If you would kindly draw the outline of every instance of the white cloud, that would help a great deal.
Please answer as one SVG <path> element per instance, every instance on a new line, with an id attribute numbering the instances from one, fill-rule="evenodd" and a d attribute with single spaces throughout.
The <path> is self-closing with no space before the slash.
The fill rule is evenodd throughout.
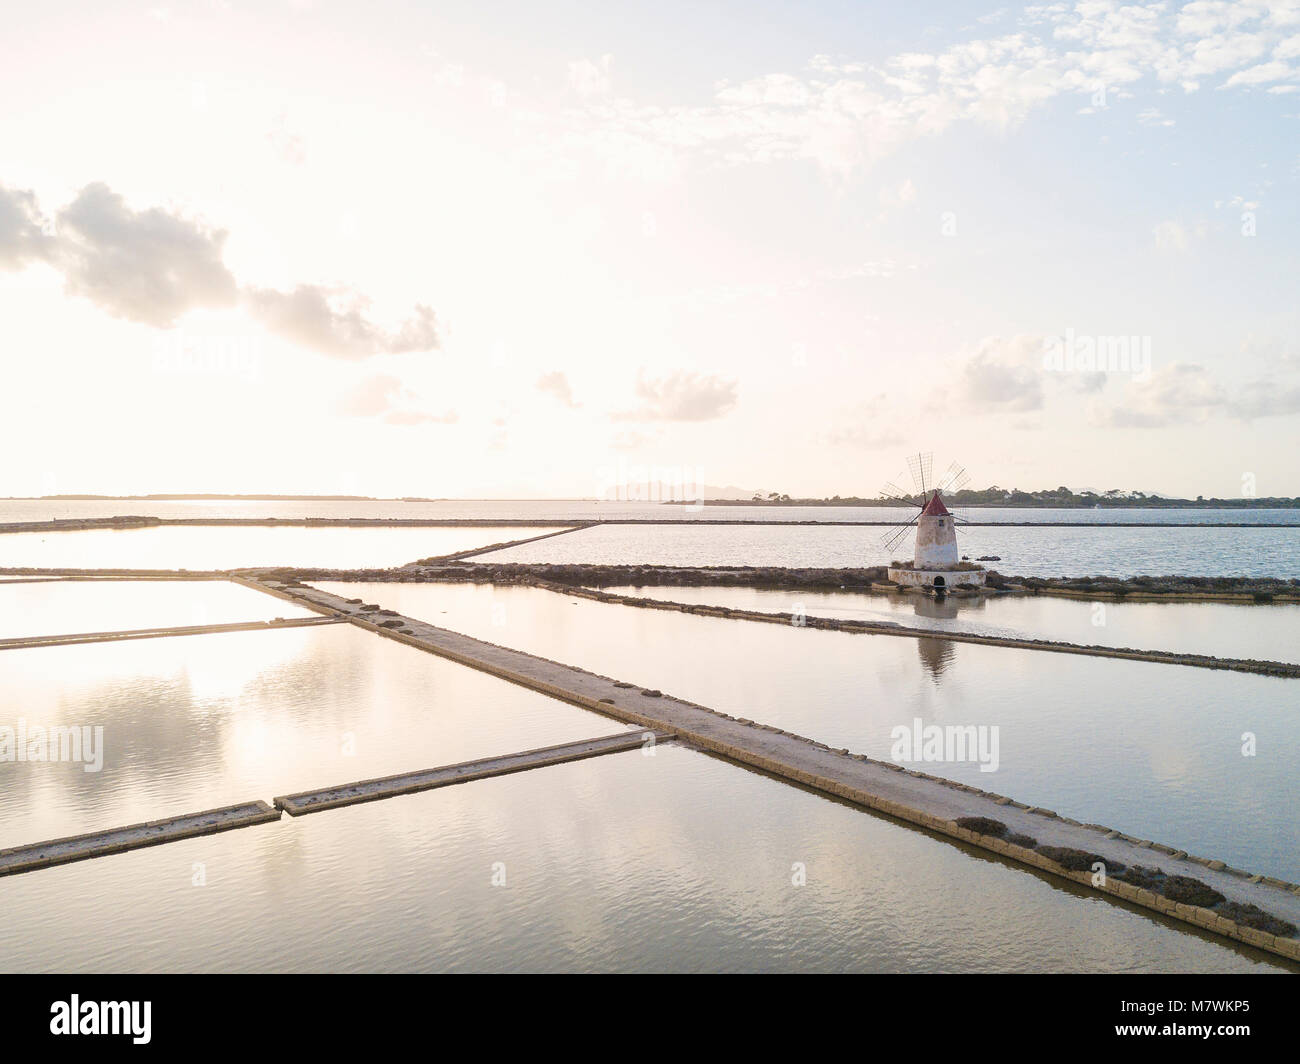
<path id="1" fill-rule="evenodd" d="M 1187 224 L 1177 220 L 1166 220 L 1157 224 L 1152 230 L 1156 245 L 1159 249 L 1180 252 L 1187 251 L 1195 240 L 1203 239 L 1208 234 L 1208 225 L 1203 221 Z"/>
<path id="2" fill-rule="evenodd" d="M 366 418 L 382 418 L 384 423 L 395 426 L 412 426 L 430 423 L 449 424 L 458 421 L 458 415 L 450 410 L 436 414 L 422 410 L 413 405 L 419 397 L 403 385 L 399 378 L 390 374 L 379 374 L 367 378 L 356 388 L 345 395 L 336 406 L 336 412 L 347 416 Z"/>
<path id="3" fill-rule="evenodd" d="M 571 89 L 581 97 L 592 97 L 606 95 L 611 89 L 611 79 L 612 55 L 605 54 L 597 61 L 582 59 L 570 62 L 568 66 L 568 82 Z"/>
<path id="4" fill-rule="evenodd" d="M 648 379 L 643 372 L 638 374 L 635 392 L 642 405 L 631 411 L 618 413 L 615 417 L 622 420 L 691 422 L 715 419 L 729 412 L 738 401 L 738 382 L 682 370 L 678 370 L 660 379 Z"/>
<path id="5" fill-rule="evenodd" d="M 565 405 L 571 408 L 575 408 L 580 405 L 574 399 L 570 384 L 564 372 L 554 371 L 541 376 L 536 383 L 538 390 L 551 395 Z"/>

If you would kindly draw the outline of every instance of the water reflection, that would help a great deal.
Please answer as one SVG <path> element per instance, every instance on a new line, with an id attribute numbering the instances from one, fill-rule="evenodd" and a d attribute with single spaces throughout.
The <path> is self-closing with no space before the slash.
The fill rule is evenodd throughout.
<path id="1" fill-rule="evenodd" d="M 1190 933 L 874 816 L 692 751 L 663 745 L 653 758 L 634 752 L 588 760 L 2 879 L 0 908 L 26 918 L 0 921 L 0 966 L 17 970 L 274 971 L 1277 971 L 1281 962 Z M 27 916 L 50 911 L 78 913 L 77 920 L 41 921 Z M 194 863 L 205 865 L 208 886 L 191 886 Z M 806 885 L 791 883 L 795 861 L 806 869 Z"/>
<path id="2" fill-rule="evenodd" d="M 87 774 L 81 764 L 0 761 L 0 848 L 280 794 L 617 732 L 619 723 L 345 625 L 23 650 L 0 652 L 0 725 L 103 726 L 105 755 L 102 771 Z"/>
<path id="3" fill-rule="evenodd" d="M 787 590 L 734 587 L 627 586 L 606 588 L 613 593 L 770 612 L 791 612 L 801 607 L 807 615 L 870 621 L 890 621 L 905 625 L 1013 637 L 1039 638 L 1078 643 L 1300 662 L 1300 604 L 1267 605 L 1212 603 L 1106 602 L 1028 595 L 948 597 L 958 612 L 951 616 L 927 616 L 916 609 L 916 596 L 909 594 L 880 594 L 846 591 Z"/>
<path id="4" fill-rule="evenodd" d="M 276 617 L 314 616 L 310 611 L 232 583 L 221 581 L 38 580 L 34 582 L 0 583 L 0 638 L 9 638 L 271 620 Z"/>
<path id="5" fill-rule="evenodd" d="M 550 530 L 526 526 L 472 527 L 363 527 L 169 526 L 143 529 L 0 533 L 0 567 L 14 568 L 139 569 L 176 569 L 201 570 L 277 566 L 376 568 L 400 565 L 422 558 L 525 538 Z"/>
<path id="6" fill-rule="evenodd" d="M 917 649 L 923 668 L 937 681 L 954 658 L 955 644 L 947 640 L 933 639 L 917 639 Z M 920 618 L 934 620 L 950 620 L 958 617 L 958 601 L 942 594 L 934 595 L 917 594 L 912 596 L 915 615 Z"/>
<path id="7" fill-rule="evenodd" d="M 984 774 L 975 763 L 929 763 L 924 770 L 1052 809 L 1082 821 L 1101 823 L 1251 869 L 1300 881 L 1300 821 L 1290 815 L 1300 796 L 1291 753 L 1300 747 L 1300 685 L 1298 681 L 1193 668 L 962 644 L 947 661 L 917 665 L 917 640 L 761 624 L 599 603 L 521 586 L 335 584 L 335 588 L 475 636 L 682 697 L 878 758 L 890 757 L 892 729 L 915 720 L 1000 728 L 1000 767 Z M 1256 756 L 1242 757 L 1241 734 L 1248 729 L 1258 737 Z"/>

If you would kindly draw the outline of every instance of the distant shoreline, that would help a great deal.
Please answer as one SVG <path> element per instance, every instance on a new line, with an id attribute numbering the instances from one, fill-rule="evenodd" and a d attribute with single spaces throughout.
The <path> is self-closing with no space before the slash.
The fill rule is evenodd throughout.
<path id="1" fill-rule="evenodd" d="M 965 501 L 958 497 L 944 497 L 949 506 L 962 509 L 1130 509 L 1291 509 L 1300 508 L 1300 498 L 1273 497 L 1256 499 L 1214 499 L 1198 500 L 1176 499 L 1099 499 L 1084 501 Z M 696 505 L 713 506 L 794 507 L 815 507 L 896 508 L 906 504 L 893 500 L 859 499 L 792 499 L 786 500 L 702 500 Z M 681 505 L 681 503 L 665 503 L 661 505 Z"/>
<path id="2" fill-rule="evenodd" d="M 128 495 L 69 494 L 33 497 L 15 496 L 0 498 L 0 502 L 113 502 L 118 501 L 161 502 L 165 501 L 188 502 L 348 502 L 412 504 L 486 502 L 537 503 L 553 502 L 606 504 L 639 503 L 649 506 L 703 505 L 713 507 L 818 507 L 897 508 L 900 504 L 896 500 L 856 498 L 767 500 L 716 499 L 663 501 L 647 500 L 607 500 L 577 497 L 527 498 L 376 497 L 359 495 L 321 495 L 192 493 Z M 1077 498 L 1072 500 L 1039 500 L 965 501 L 957 494 L 946 499 L 954 507 L 965 509 L 1269 509 L 1300 509 L 1300 498 L 1272 497 L 1253 499 L 1209 499 L 1197 500 L 1147 497 L 1142 499 Z"/>

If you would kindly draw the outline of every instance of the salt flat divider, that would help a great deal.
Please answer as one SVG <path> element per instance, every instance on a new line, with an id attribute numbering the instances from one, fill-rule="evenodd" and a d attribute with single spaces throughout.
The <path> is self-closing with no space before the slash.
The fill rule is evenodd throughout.
<path id="1" fill-rule="evenodd" d="M 282 813 L 262 800 L 85 834 L 0 850 L 0 877 L 180 840 L 279 820 Z"/>
<path id="2" fill-rule="evenodd" d="M 338 807 L 410 794 L 441 787 L 650 746 L 672 739 L 672 733 L 659 731 L 634 731 L 625 733 L 445 766 L 346 784 L 273 798 L 274 806 L 295 817 Z"/>
<path id="3" fill-rule="evenodd" d="M 1012 648 L 1243 672 L 1278 677 L 1300 678 L 1300 663 L 1265 660 L 1225 658 L 1189 653 L 1081 644 L 1025 637 L 1001 636 L 964 631 L 923 628 L 884 621 L 880 622 L 806 616 L 797 620 L 793 614 L 687 603 L 635 595 L 615 595 L 596 589 L 533 579 L 527 585 L 568 596 L 610 604 L 679 612 L 692 615 L 858 634 L 897 636 Z"/>
<path id="4" fill-rule="evenodd" d="M 420 560 L 411 564 L 423 564 L 444 563 L 466 559 L 483 554 L 506 549 L 541 540 L 584 530 L 595 527 L 597 523 L 584 523 L 571 528 L 562 528 L 556 531 L 541 534 L 534 536 L 470 549 Z"/>
<path id="5" fill-rule="evenodd" d="M 175 627 L 30 637 L 16 637 L 0 639 L 0 650 L 24 649 L 180 636 L 214 634 L 230 632 L 274 630 L 339 623 L 344 618 L 330 617 L 310 617 L 267 621 L 239 622 L 211 625 Z"/>

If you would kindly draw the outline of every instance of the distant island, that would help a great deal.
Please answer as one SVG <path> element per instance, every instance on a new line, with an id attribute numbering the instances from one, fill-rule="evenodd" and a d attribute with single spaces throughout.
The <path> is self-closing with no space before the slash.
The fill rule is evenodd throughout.
<path id="1" fill-rule="evenodd" d="M 1300 497 L 1232 498 L 1208 498 L 1198 495 L 1194 500 L 1116 489 L 1100 492 L 1086 490 L 1076 493 L 1063 486 L 1054 489 L 1029 492 L 992 486 L 985 489 L 968 489 L 942 494 L 946 503 L 958 507 L 1040 508 L 1241 508 L 1300 508 Z M 829 498 L 793 498 L 788 495 L 773 492 L 765 494 L 756 494 L 748 500 L 706 499 L 703 504 L 717 506 L 824 506 L 891 507 L 900 505 L 895 499 L 833 496 Z"/>

